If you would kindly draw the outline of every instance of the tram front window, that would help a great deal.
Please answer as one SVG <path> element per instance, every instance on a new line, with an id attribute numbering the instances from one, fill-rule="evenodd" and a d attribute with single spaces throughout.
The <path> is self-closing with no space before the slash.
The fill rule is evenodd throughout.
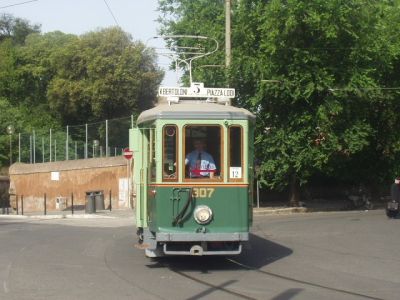
<path id="1" fill-rule="evenodd" d="M 177 172 L 176 174 L 177 166 L 177 127 L 174 125 L 167 125 L 164 127 L 163 142 L 163 177 L 164 181 L 177 181 Z"/>
<path id="2" fill-rule="evenodd" d="M 229 181 L 241 181 L 243 178 L 243 146 L 242 131 L 242 127 L 235 125 L 230 127 L 229 128 L 229 142 L 228 140 L 229 150 L 228 162 L 229 170 Z"/>
<path id="3" fill-rule="evenodd" d="M 220 126 L 209 126 L 189 125 L 185 127 L 185 178 L 190 179 L 213 178 L 217 179 L 221 177 L 221 130 Z"/>

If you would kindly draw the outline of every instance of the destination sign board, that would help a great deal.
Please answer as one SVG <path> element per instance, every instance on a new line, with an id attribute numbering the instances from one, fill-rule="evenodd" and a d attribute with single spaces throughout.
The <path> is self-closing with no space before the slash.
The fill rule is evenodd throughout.
<path id="1" fill-rule="evenodd" d="M 192 97 L 219 98 L 217 97 L 230 98 L 235 98 L 235 89 L 229 88 L 207 88 L 200 86 L 193 86 L 191 87 L 160 87 L 158 91 L 158 96 L 173 97 L 185 97 L 187 98 Z"/>

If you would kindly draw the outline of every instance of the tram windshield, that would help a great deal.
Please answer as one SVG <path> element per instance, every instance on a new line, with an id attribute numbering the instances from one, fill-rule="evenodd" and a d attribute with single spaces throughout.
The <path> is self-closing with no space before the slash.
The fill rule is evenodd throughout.
<path id="1" fill-rule="evenodd" d="M 185 178 L 188 179 L 212 178 L 219 179 L 221 176 L 222 163 L 221 156 L 221 148 L 222 143 L 221 136 L 221 127 L 218 125 L 188 125 L 184 127 L 185 147 L 185 156 L 184 160 L 185 168 Z"/>

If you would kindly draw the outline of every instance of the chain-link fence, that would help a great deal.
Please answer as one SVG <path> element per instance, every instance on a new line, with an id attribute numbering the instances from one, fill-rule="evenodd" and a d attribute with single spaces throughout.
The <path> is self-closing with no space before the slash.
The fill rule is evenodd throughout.
<path id="1" fill-rule="evenodd" d="M 16 132 L 8 136 L 9 142 L 9 150 L 10 162 L 35 163 L 49 162 L 99 157 L 117 156 L 122 154 L 122 150 L 129 146 L 129 128 L 131 128 L 133 123 L 133 116 L 108 120 L 101 122 L 79 125 L 67 126 L 62 130 L 48 129 L 32 130 L 32 132 Z"/>

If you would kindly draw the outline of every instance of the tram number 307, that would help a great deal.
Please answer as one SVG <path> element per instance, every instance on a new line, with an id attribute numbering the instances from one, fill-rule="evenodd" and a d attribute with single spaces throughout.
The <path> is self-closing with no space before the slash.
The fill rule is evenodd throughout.
<path id="1" fill-rule="evenodd" d="M 193 197 L 198 198 L 211 198 L 215 190 L 214 188 L 193 188 L 193 194 L 192 192 Z"/>

